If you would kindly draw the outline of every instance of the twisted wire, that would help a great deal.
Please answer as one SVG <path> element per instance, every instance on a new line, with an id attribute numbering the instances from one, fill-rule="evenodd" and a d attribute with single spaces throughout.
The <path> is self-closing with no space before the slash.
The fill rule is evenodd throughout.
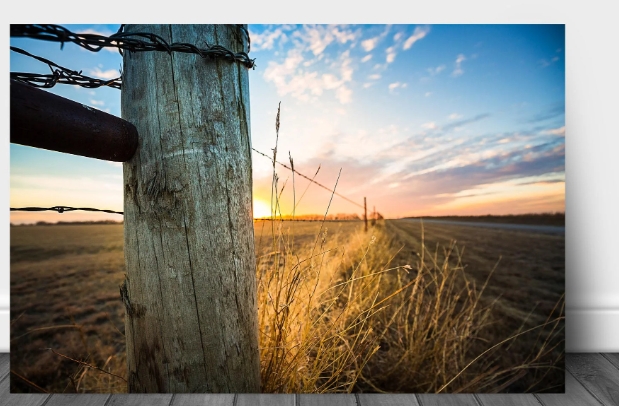
<path id="1" fill-rule="evenodd" d="M 74 33 L 60 25 L 42 24 L 11 24 L 10 29 L 10 37 L 22 37 L 55 42 L 60 42 L 62 48 L 64 44 L 70 42 L 90 51 L 97 52 L 106 47 L 112 47 L 133 52 L 158 51 L 170 53 L 175 52 L 196 54 L 203 58 L 219 58 L 240 63 L 248 68 L 255 68 L 255 59 L 251 59 L 246 52 L 233 52 L 220 45 L 206 45 L 206 49 L 187 43 L 169 43 L 162 37 L 153 33 L 135 32 L 124 32 L 124 24 L 120 27 L 119 31 L 109 36 L 87 33 L 82 34 Z"/>

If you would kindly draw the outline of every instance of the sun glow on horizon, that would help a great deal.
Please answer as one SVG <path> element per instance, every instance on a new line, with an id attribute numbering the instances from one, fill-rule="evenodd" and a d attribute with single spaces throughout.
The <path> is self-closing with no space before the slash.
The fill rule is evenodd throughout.
<path id="1" fill-rule="evenodd" d="M 261 218 L 270 217 L 271 215 L 271 210 L 270 205 L 262 200 L 258 199 L 254 199 L 253 202 L 253 218 Z"/>

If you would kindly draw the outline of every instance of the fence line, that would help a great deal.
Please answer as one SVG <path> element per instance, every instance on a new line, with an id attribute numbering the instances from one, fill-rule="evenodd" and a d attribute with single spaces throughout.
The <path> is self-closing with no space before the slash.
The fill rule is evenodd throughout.
<path id="1" fill-rule="evenodd" d="M 321 187 L 338 196 L 359 207 L 364 209 L 364 206 L 355 202 L 350 199 L 319 183 L 301 173 L 294 169 L 278 161 L 274 161 L 277 163 L 287 169 L 293 171 L 300 176 Z M 259 151 L 252 147 L 252 150 L 261 155 L 273 161 L 273 158 Z"/>
<path id="2" fill-rule="evenodd" d="M 49 88 L 53 87 L 58 83 L 76 85 L 87 88 L 96 88 L 104 86 L 119 89 L 121 88 L 121 77 L 108 80 L 97 79 L 82 75 L 81 71 L 74 71 L 59 65 L 49 60 L 39 56 L 34 55 L 24 50 L 17 47 L 11 46 L 10 50 L 40 61 L 48 65 L 52 73 L 50 74 L 43 74 L 19 72 L 10 72 L 10 78 L 39 88 Z"/>
<path id="3" fill-rule="evenodd" d="M 235 53 L 219 45 L 207 45 L 205 49 L 186 43 L 169 43 L 159 35 L 148 33 L 123 33 L 124 25 L 114 34 L 107 36 L 96 34 L 77 34 L 59 25 L 43 24 L 11 24 L 10 29 L 10 37 L 23 37 L 60 43 L 62 48 L 66 42 L 70 42 L 90 51 L 97 52 L 106 47 L 116 47 L 122 55 L 123 49 L 135 52 L 154 51 L 193 53 L 205 58 L 221 58 L 238 62 L 250 68 L 255 68 L 254 59 L 250 59 L 246 52 Z M 96 79 L 83 75 L 81 71 L 74 71 L 59 65 L 47 59 L 31 54 L 24 50 L 11 46 L 10 50 L 32 58 L 48 65 L 52 74 L 41 74 L 18 72 L 11 72 L 11 79 L 36 87 L 51 88 L 58 83 L 76 85 L 87 88 L 95 88 L 106 86 L 118 89 L 122 89 L 122 76 L 109 80 Z M 324 189 L 366 211 L 366 206 L 358 203 L 305 175 L 295 169 L 257 150 L 253 147 L 252 150 Z M 11 211 L 55 211 L 60 212 L 79 210 L 110 213 L 123 215 L 123 212 L 91 208 L 76 208 L 65 206 L 55 206 L 50 208 L 35 207 L 15 208 L 10 208 Z M 248 30 L 241 24 L 234 24 L 246 35 L 248 44 L 248 53 L 250 48 L 250 38 Z M 234 30 L 235 36 L 242 44 L 242 40 Z M 293 220 L 297 221 L 324 221 L 322 220 Z M 283 221 L 294 221 L 286 219 L 279 219 Z"/>
<path id="4" fill-rule="evenodd" d="M 122 55 L 122 50 L 128 50 L 134 52 L 154 51 L 190 53 L 194 53 L 204 58 L 220 58 L 240 63 L 249 68 L 255 68 L 255 59 L 251 59 L 246 52 L 233 52 L 220 45 L 212 45 L 206 44 L 206 48 L 199 48 L 194 45 L 186 43 L 168 43 L 165 39 L 158 35 L 150 33 L 123 33 L 123 24 L 117 33 L 107 36 L 96 34 L 80 34 L 74 33 L 61 26 L 40 24 L 11 24 L 10 29 L 10 37 L 24 37 L 61 43 L 61 48 L 67 41 L 93 52 L 98 52 L 105 47 L 118 48 Z"/>
<path id="5" fill-rule="evenodd" d="M 91 208 L 77 208 L 66 206 L 54 206 L 49 208 L 37 207 L 10 208 L 10 211 L 55 211 L 59 213 L 74 211 L 78 211 L 103 212 L 107 213 L 124 215 L 124 213 L 116 211 L 103 209 Z"/>
<path id="6" fill-rule="evenodd" d="M 10 211 L 56 211 L 60 213 L 77 210 L 99 212 L 103 212 L 123 215 L 125 213 L 116 211 L 92 208 L 77 208 L 66 206 L 54 206 L 49 208 L 35 207 L 14 208 L 10 208 Z M 295 173 L 303 177 L 338 196 L 362 208 L 365 206 L 359 204 L 317 182 L 294 169 Z M 323 221 L 321 220 L 300 220 L 279 219 L 283 221 Z M 252 149 L 256 152 L 261 155 L 272 160 L 272 159 L 265 154 L 253 148 Z M 286 165 L 277 161 L 275 162 L 290 170 L 294 170 Z M 358 220 L 325 220 L 328 221 L 360 221 Z M 258 221 L 271 220 L 270 218 L 268 219 L 254 219 Z"/>

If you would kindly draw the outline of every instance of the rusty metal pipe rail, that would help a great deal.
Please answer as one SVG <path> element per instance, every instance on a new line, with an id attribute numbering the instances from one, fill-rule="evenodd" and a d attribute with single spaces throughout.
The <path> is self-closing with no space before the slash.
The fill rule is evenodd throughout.
<path id="1" fill-rule="evenodd" d="M 10 90 L 10 142 L 23 145 L 109 161 L 124 162 L 133 157 L 138 145 L 138 135 L 136 127 L 123 119 L 20 82 L 11 79 Z"/>

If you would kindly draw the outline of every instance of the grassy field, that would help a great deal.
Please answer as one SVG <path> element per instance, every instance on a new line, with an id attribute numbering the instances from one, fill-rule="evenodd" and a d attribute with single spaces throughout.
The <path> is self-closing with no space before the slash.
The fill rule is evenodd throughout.
<path id="1" fill-rule="evenodd" d="M 416 221 L 386 219 L 365 233 L 361 222 L 255 222 L 262 384 L 263 392 L 531 392 L 563 390 L 563 348 L 564 236 L 434 224 L 422 226 Z M 118 291 L 124 276 L 122 225 L 64 225 L 58 226 L 11 227 L 11 392 L 95 392 L 112 393 L 125 391 L 124 311 Z"/>

